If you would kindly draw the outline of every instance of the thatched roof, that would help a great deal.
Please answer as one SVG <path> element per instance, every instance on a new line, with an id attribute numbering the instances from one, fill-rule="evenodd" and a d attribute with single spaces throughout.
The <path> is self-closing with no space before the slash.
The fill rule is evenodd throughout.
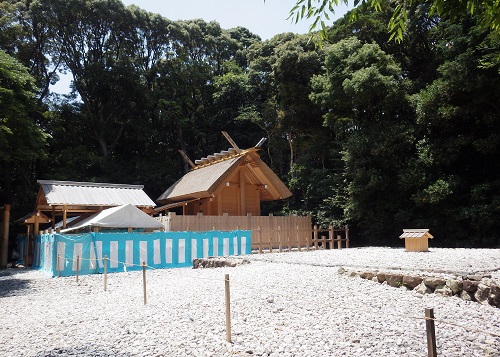
<path id="1" fill-rule="evenodd" d="M 189 172 L 167 189 L 156 201 L 165 204 L 209 197 L 212 197 L 215 193 L 237 170 L 242 165 L 246 171 L 252 183 L 266 188 L 261 191 L 261 200 L 266 201 L 281 199 L 291 196 L 291 192 L 288 189 L 272 170 L 262 161 L 257 153 L 257 149 L 253 148 L 236 153 L 234 150 L 223 151 L 200 160 L 196 160 L 197 165 Z"/>

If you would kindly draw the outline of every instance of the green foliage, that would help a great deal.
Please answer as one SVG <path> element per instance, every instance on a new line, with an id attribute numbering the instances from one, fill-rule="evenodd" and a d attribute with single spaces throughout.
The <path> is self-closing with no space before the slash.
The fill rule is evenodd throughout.
<path id="1" fill-rule="evenodd" d="M 35 121 L 37 108 L 35 97 L 36 91 L 34 78 L 30 76 L 26 68 L 2 50 L 0 50 L 0 202 L 9 203 L 15 205 L 25 203 L 31 196 L 26 194 L 31 186 L 28 180 L 31 174 L 31 167 L 34 161 L 43 158 L 46 152 L 46 143 L 49 136 L 42 131 Z"/>
<path id="2" fill-rule="evenodd" d="M 0 161 L 7 162 L 12 164 L 18 162 L 29 162 L 31 159 L 43 157 L 44 153 L 44 148 L 47 137 L 34 122 L 31 116 L 36 109 L 35 96 L 35 81 L 29 74 L 26 68 L 17 61 L 5 53 L 4 51 L 0 50 Z"/>
<path id="3" fill-rule="evenodd" d="M 445 15 L 449 3 L 434 7 L 434 2 L 390 3 L 357 2 L 360 6 L 330 27 L 322 48 L 315 47 L 308 37 L 285 33 L 266 41 L 240 27 L 224 31 L 217 23 L 200 20 L 173 21 L 114 0 L 55 0 L 19 1 L 9 0 L 0 5 L 0 201 L 11 202 L 19 217 L 31 209 L 36 191 L 36 178 L 144 184 L 147 193 L 155 199 L 189 168 L 176 150 L 182 149 L 194 160 L 228 146 L 220 131 L 226 129 L 241 147 L 251 147 L 263 136 L 269 138 L 260 154 L 294 194 L 291 198 L 262 205 L 262 213 L 311 215 L 315 224 L 322 226 L 349 224 L 355 244 L 397 245 L 401 228 L 428 227 L 436 238 L 432 244 L 452 246 L 499 246 L 500 189 L 499 44 L 498 31 L 485 28 L 483 8 L 474 3 L 473 16 L 464 15 L 462 3 L 457 6 L 455 22 Z M 71 74 L 73 91 L 64 97 L 50 94 L 50 84 L 58 80 L 58 72 Z M 338 2 L 300 2 L 300 16 L 319 16 Z M 394 30 L 403 24 L 406 30 L 397 34 L 401 41 L 390 41 L 386 26 L 393 18 Z M 316 24 L 325 27 L 329 20 L 325 17 Z"/>
<path id="4" fill-rule="evenodd" d="M 490 28 L 498 33 L 500 29 L 500 3 L 496 0 L 470 0 L 466 1 L 432 0 L 405 0 L 403 1 L 397 1 L 391 17 L 387 24 L 388 30 L 390 34 L 390 38 L 399 42 L 403 41 L 404 35 L 407 28 L 408 16 L 416 7 L 423 6 L 429 7 L 429 16 L 436 15 L 444 19 L 455 21 L 461 20 L 464 16 L 473 15 L 478 16 L 478 21 L 483 28 Z M 320 30 L 317 34 L 312 35 L 317 36 L 320 42 L 328 39 L 326 25 L 326 21 L 330 21 L 330 14 L 335 14 L 335 8 L 341 4 L 349 5 L 348 0 L 296 0 L 295 6 L 290 11 L 289 18 L 292 18 L 296 23 L 302 19 L 314 19 L 313 23 L 310 27 L 310 34 L 315 30 Z M 357 20 L 360 13 L 368 8 L 381 12 L 385 6 L 385 2 L 381 0 L 354 0 L 354 7 L 359 7 L 349 14 L 351 21 Z"/>

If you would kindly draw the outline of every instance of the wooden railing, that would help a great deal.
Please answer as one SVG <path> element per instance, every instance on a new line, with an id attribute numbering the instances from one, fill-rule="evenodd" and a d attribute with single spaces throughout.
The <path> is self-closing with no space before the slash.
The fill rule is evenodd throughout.
<path id="1" fill-rule="evenodd" d="M 154 217 L 165 225 L 165 231 L 205 231 L 216 230 L 227 231 L 239 229 L 252 231 L 252 249 L 257 252 L 262 253 L 266 251 L 272 252 L 276 250 L 280 252 L 284 251 L 318 249 L 333 249 L 336 242 L 338 248 L 342 248 L 342 242 L 346 242 L 344 247 L 349 248 L 349 240 L 348 227 L 340 228 L 318 229 L 317 225 L 312 229 L 311 216 L 275 216 L 271 215 L 267 216 L 230 216 L 226 214 L 222 216 L 206 216 L 201 214 L 195 215 L 180 215 L 170 212 L 167 216 Z"/>

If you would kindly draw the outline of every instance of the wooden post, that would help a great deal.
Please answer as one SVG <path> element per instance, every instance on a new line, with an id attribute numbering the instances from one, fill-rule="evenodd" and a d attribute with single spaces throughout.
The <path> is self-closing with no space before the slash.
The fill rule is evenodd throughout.
<path id="1" fill-rule="evenodd" d="M 12 253 L 8 251 L 9 232 L 10 210 L 11 207 L 10 204 L 6 204 L 5 207 L 3 225 L 3 232 L 1 248 L 0 253 L 1 251 L 0 262 L 0 268 L 7 268 L 7 266 L 9 259 L 9 254 Z M 26 263 L 25 261 L 25 265 L 26 267 Z"/>
<path id="2" fill-rule="evenodd" d="M 318 226 L 316 225 L 314 225 L 314 231 L 313 235 L 314 245 L 315 250 L 319 249 L 318 248 Z"/>
<path id="3" fill-rule="evenodd" d="M 40 212 L 38 209 L 35 216 L 34 230 L 33 234 L 34 232 L 35 237 L 40 234 L 39 231 L 39 226 Z"/>
<path id="4" fill-rule="evenodd" d="M 225 274 L 225 293 L 226 313 L 226 341 L 228 342 L 232 342 L 231 339 L 231 327 L 230 306 L 230 293 L 229 278 L 229 274 Z"/>
<path id="5" fill-rule="evenodd" d="M 148 304 L 147 303 L 146 286 L 146 265 L 145 261 L 142 262 L 143 278 L 143 287 L 144 305 Z"/>
<path id="6" fill-rule="evenodd" d="M 437 356 L 436 345 L 435 330 L 434 319 L 433 308 L 426 308 L 425 311 L 426 327 L 427 339 L 428 353 L 428 357 L 435 357 Z"/>
<path id="7" fill-rule="evenodd" d="M 333 225 L 330 225 L 329 228 L 329 236 L 331 239 L 330 245 L 330 249 L 334 249 L 335 238 L 335 234 L 334 230 Z"/>
<path id="8" fill-rule="evenodd" d="M 282 253 L 282 248 L 281 233 L 281 229 L 279 225 L 278 228 L 278 238 L 279 248 L 279 252 Z"/>
<path id="9" fill-rule="evenodd" d="M 296 231 L 297 243 L 298 250 L 299 252 L 301 251 L 301 247 L 300 236 L 299 226 L 297 226 L 297 233 Z"/>
<path id="10" fill-rule="evenodd" d="M 55 229 L 55 223 L 56 219 L 55 206 L 52 206 L 51 219 L 51 228 L 54 229 Z"/>
<path id="11" fill-rule="evenodd" d="M 258 230 L 259 244 L 259 254 L 262 254 L 263 253 L 262 244 L 262 233 L 261 228 L 262 227 L 258 226 Z"/>
<path id="12" fill-rule="evenodd" d="M 67 207 L 65 204 L 63 207 L 63 229 L 67 228 Z"/>
<path id="13" fill-rule="evenodd" d="M 349 248 L 349 229 L 347 224 L 345 227 L 346 244 L 346 248 Z"/>
<path id="14" fill-rule="evenodd" d="M 287 224 L 286 235 L 287 235 L 288 251 L 291 252 L 292 250 L 292 242 L 290 228 L 289 224 Z"/>
<path id="15" fill-rule="evenodd" d="M 245 168 L 240 168 L 239 173 L 239 190 L 240 212 L 240 216 L 246 216 L 247 214 L 246 189 Z"/>
<path id="16" fill-rule="evenodd" d="M 57 254 L 57 265 L 58 277 L 60 277 L 60 256 L 61 255 Z"/>
<path id="17" fill-rule="evenodd" d="M 337 237 L 337 241 L 338 249 L 342 249 L 342 242 L 341 235 L 338 235 Z"/>
<path id="18" fill-rule="evenodd" d="M 108 261 L 107 255 L 105 255 L 103 260 L 104 268 L 104 291 L 107 291 L 107 259 Z"/>
<path id="19" fill-rule="evenodd" d="M 309 232 L 311 231 L 307 232 L 306 239 L 306 251 L 309 251 L 311 244 L 311 232 Z M 307 228 L 310 229 L 310 227 Z"/>
<path id="20" fill-rule="evenodd" d="M 31 225 L 29 224 L 26 225 L 27 227 L 26 242 L 25 247 L 23 252 L 23 256 L 27 256 L 28 255 L 28 251 L 30 244 L 30 233 L 31 235 L 30 229 Z M 25 270 L 27 268 L 26 265 L 26 260 L 23 260 L 23 265 L 25 266 Z"/>
<path id="21" fill-rule="evenodd" d="M 81 257 L 77 256 L 76 267 L 76 283 L 78 283 L 79 275 L 79 266 L 80 258 Z"/>

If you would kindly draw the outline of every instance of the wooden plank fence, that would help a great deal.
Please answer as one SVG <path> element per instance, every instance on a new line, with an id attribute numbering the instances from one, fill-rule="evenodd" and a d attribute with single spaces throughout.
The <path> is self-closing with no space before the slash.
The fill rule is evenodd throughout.
<path id="1" fill-rule="evenodd" d="M 202 214 L 194 215 L 176 215 L 173 211 L 165 216 L 154 217 L 164 224 L 166 231 L 206 231 L 215 230 L 228 231 L 238 229 L 252 231 L 252 249 L 259 253 L 267 252 L 318 249 L 333 249 L 336 242 L 338 250 L 342 248 L 342 242 L 346 242 L 344 247 L 349 248 L 349 238 L 348 227 L 320 229 L 316 226 L 312 229 L 311 216 L 253 216 L 249 214 L 245 216 L 230 216 L 226 214 L 222 216 L 206 216 Z"/>

